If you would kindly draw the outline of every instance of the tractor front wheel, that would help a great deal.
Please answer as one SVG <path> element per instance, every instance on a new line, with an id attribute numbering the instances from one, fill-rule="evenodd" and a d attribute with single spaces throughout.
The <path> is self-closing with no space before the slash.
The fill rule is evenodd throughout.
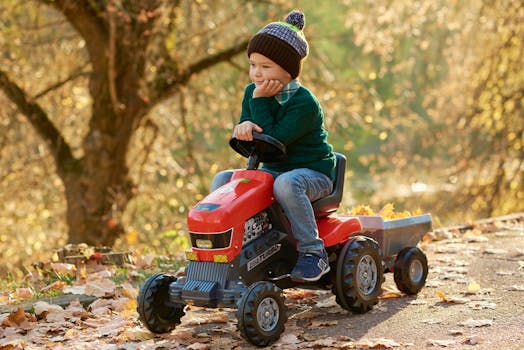
<path id="1" fill-rule="evenodd" d="M 180 320 L 184 315 L 184 305 L 171 303 L 169 299 L 169 285 L 177 280 L 175 276 L 160 273 L 150 277 L 146 281 L 140 289 L 137 301 L 137 309 L 140 320 L 151 332 L 158 333 L 166 333 L 170 331 L 180 324 Z"/>
<path id="2" fill-rule="evenodd" d="M 252 344 L 258 346 L 266 346 L 278 340 L 284 329 L 284 325 L 287 319 L 287 309 L 285 305 L 282 290 L 272 283 L 264 281 L 260 281 L 251 285 L 243 295 L 238 304 L 239 306 L 237 311 L 238 327 L 242 337 Z"/>

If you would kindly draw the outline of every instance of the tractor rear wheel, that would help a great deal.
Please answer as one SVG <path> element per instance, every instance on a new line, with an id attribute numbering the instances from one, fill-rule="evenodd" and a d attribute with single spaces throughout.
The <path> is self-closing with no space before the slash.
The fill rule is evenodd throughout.
<path id="1" fill-rule="evenodd" d="M 140 289 L 137 301 L 137 309 L 140 320 L 151 332 L 158 333 L 165 333 L 170 331 L 180 324 L 180 320 L 184 315 L 184 305 L 171 303 L 169 299 L 169 285 L 177 280 L 175 276 L 160 273 L 150 277 L 146 281 Z"/>
<path id="2" fill-rule="evenodd" d="M 426 256 L 418 247 L 407 247 L 399 252 L 395 260 L 393 270 L 394 276 L 394 280 L 398 289 L 407 294 L 417 294 L 422 289 L 425 284 L 428 272 L 428 265 Z"/>
<path id="3" fill-rule="evenodd" d="M 381 291 L 381 286 L 384 281 L 384 271 L 382 259 L 382 253 L 376 241 L 368 237 L 359 236 L 349 240 L 343 247 L 338 257 L 336 273 L 336 279 L 333 289 L 338 304 L 345 309 L 357 313 L 364 313 L 370 310 L 374 305 L 378 303 L 378 297 Z"/>
<path id="4" fill-rule="evenodd" d="M 287 309 L 285 305 L 282 290 L 272 283 L 265 281 L 260 281 L 251 285 L 239 300 L 237 313 L 238 323 L 238 328 L 243 338 L 252 344 L 258 346 L 267 346 L 279 339 L 280 335 L 284 330 L 284 325 L 287 319 Z"/>

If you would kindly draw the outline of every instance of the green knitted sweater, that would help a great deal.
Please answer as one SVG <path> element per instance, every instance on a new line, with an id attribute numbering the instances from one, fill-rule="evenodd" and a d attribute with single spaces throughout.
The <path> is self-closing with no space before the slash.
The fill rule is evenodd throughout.
<path id="1" fill-rule="evenodd" d="M 315 96 L 306 88 L 301 86 L 291 98 L 281 106 L 274 97 L 265 97 L 251 98 L 256 85 L 250 84 L 245 88 L 240 122 L 249 120 L 261 127 L 264 133 L 276 138 L 286 146 L 287 157 L 286 161 L 278 163 L 264 163 L 262 168 L 282 172 L 300 168 L 307 168 L 324 173 L 333 180 L 335 175 L 335 167 L 336 161 L 332 146 L 327 141 L 327 132 L 324 127 L 324 115 L 321 107 Z"/>

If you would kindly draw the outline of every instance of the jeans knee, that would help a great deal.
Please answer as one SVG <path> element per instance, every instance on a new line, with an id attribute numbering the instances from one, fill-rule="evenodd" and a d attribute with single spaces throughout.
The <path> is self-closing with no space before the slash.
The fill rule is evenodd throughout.
<path id="1" fill-rule="evenodd" d="M 296 198 L 301 191 L 301 183 L 295 178 L 284 173 L 276 178 L 273 187 L 274 195 L 278 202 L 284 202 L 288 199 L 292 199 Z"/>

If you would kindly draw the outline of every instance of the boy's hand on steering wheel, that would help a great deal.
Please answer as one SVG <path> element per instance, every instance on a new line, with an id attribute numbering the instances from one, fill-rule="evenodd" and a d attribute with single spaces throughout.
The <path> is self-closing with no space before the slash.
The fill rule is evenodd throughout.
<path id="1" fill-rule="evenodd" d="M 233 136 L 234 137 L 239 140 L 246 141 L 252 141 L 253 139 L 253 131 L 260 132 L 264 131 L 258 125 L 250 121 L 245 121 L 240 124 L 236 125 L 234 129 Z"/>

